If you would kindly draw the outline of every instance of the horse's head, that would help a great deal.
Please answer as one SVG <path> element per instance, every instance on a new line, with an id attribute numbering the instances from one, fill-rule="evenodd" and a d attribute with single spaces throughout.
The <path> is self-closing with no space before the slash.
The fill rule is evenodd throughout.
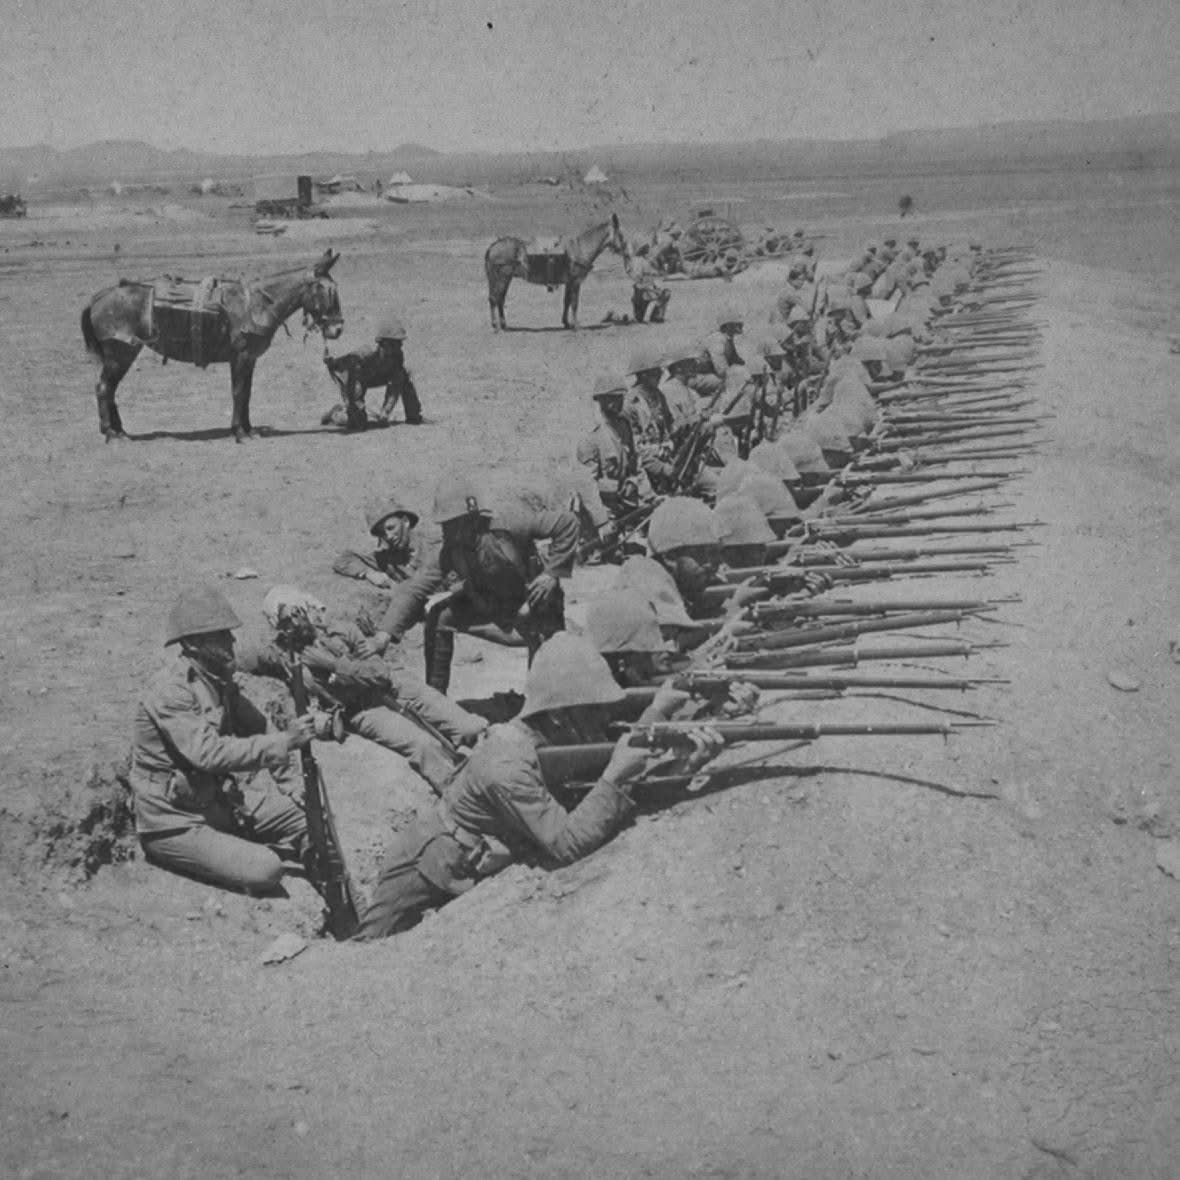
<path id="1" fill-rule="evenodd" d="M 304 331 L 318 329 L 325 340 L 335 340 L 342 334 L 344 321 L 337 287 L 329 272 L 341 255 L 328 249 L 314 267 L 311 280 L 306 286 L 302 302 Z"/>

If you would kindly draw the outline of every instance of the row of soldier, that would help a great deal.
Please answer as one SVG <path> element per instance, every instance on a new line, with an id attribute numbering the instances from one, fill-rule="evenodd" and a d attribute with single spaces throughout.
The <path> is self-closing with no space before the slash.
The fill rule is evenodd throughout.
<path id="1" fill-rule="evenodd" d="M 280 890 L 283 876 L 303 873 L 309 839 L 291 754 L 341 729 L 399 753 L 439 795 L 439 806 L 396 836 L 359 922 L 358 937 L 372 939 L 396 933 L 513 861 L 564 864 L 601 846 L 626 820 L 653 767 L 693 774 L 717 755 L 723 742 L 709 721 L 717 713 L 750 710 L 758 694 L 737 684 L 724 699 L 697 700 L 668 675 L 715 649 L 747 600 L 744 589 L 711 595 L 721 569 L 759 566 L 783 531 L 850 497 L 837 476 L 868 443 L 880 413 L 875 396 L 899 383 L 934 308 L 947 305 L 970 272 L 971 252 L 920 252 L 915 241 L 899 252 L 888 242 L 857 260 L 848 280 L 818 291 L 799 274 L 767 315 L 772 329 L 745 347 L 743 315 L 729 308 L 718 317 L 717 332 L 699 344 L 632 358 L 628 377 L 601 379 L 593 391 L 603 419 L 577 452 L 589 480 L 569 507 L 492 506 L 484 488 L 460 475 L 440 479 L 430 511 L 396 496 L 369 507 L 366 519 L 373 546 L 339 555 L 334 570 L 380 590 L 381 609 L 363 625 L 337 617 L 297 586 L 274 587 L 261 605 L 271 632 L 264 642 L 235 646 L 239 618 L 219 591 L 207 588 L 183 595 L 170 613 L 166 641 L 181 653 L 143 695 L 136 712 L 132 777 L 139 836 L 148 860 L 165 868 L 251 894 Z M 600 739 L 624 700 L 624 688 L 652 685 L 639 721 L 690 720 L 687 746 L 673 757 L 619 740 L 593 786 L 567 811 L 547 784 L 538 751 L 550 745 Z M 447 695 L 458 632 L 529 649 L 528 677 L 510 709 L 462 705 Z M 296 671 L 310 681 L 319 708 L 276 731 L 236 686 L 239 670 L 291 682 Z M 589 606 L 582 635 L 568 632 L 562 583 L 588 552 L 622 561 L 610 592 Z M 891 313 L 870 318 L 855 287 L 873 270 L 904 289 Z M 778 586 L 803 598 L 827 587 L 825 575 L 787 565 Z M 407 663 L 402 640 L 423 625 L 424 676 Z"/>

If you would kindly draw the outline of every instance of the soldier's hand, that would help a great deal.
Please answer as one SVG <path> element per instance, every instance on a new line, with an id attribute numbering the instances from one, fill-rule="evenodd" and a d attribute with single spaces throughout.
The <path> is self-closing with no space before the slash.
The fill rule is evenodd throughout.
<path id="1" fill-rule="evenodd" d="M 692 746 L 692 750 L 681 763 L 686 773 L 693 773 L 716 757 L 724 747 L 725 741 L 721 734 L 711 726 L 703 725 L 693 729 L 686 735 Z"/>
<path id="2" fill-rule="evenodd" d="M 536 610 L 546 606 L 553 596 L 559 584 L 558 580 L 554 575 L 547 573 L 541 573 L 528 584 L 526 603 L 531 610 Z"/>
<path id="3" fill-rule="evenodd" d="M 809 595 L 814 596 L 822 593 L 832 588 L 834 584 L 833 579 L 828 575 L 820 571 L 812 570 L 805 574 L 803 580 L 803 587 Z"/>
<path id="4" fill-rule="evenodd" d="M 669 720 L 677 710 L 691 699 L 691 694 L 676 687 L 673 681 L 665 681 L 658 689 L 649 708 L 644 715 L 644 720 Z"/>
<path id="5" fill-rule="evenodd" d="M 287 728 L 286 732 L 290 745 L 294 749 L 302 749 L 310 743 L 314 735 L 315 721 L 312 715 L 307 714 L 294 718 Z"/>
<path id="6" fill-rule="evenodd" d="M 741 680 L 731 683 L 725 708 L 726 712 L 732 715 L 740 713 L 751 713 L 757 708 L 760 698 L 759 688 Z"/>
<path id="7" fill-rule="evenodd" d="M 601 777 L 617 786 L 624 786 L 641 776 L 651 764 L 658 760 L 659 753 L 642 746 L 630 746 L 629 741 L 630 734 L 624 734 L 617 741 L 609 761 Z"/>
<path id="8" fill-rule="evenodd" d="M 391 638 L 387 632 L 377 630 L 372 636 L 365 639 L 357 647 L 357 654 L 362 658 L 368 658 L 384 654 L 389 645 Z"/>

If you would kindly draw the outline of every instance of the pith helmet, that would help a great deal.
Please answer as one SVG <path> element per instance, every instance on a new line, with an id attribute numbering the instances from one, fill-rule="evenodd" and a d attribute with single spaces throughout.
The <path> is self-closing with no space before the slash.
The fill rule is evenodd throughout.
<path id="1" fill-rule="evenodd" d="M 650 370 L 658 370 L 662 368 L 662 357 L 651 348 L 640 348 L 633 353 L 628 364 L 627 373 L 633 375 Z"/>
<path id="2" fill-rule="evenodd" d="M 835 418 L 825 413 L 818 413 L 802 420 L 802 427 L 823 450 L 850 452 L 852 448 L 846 432 Z"/>
<path id="3" fill-rule="evenodd" d="M 687 497 L 671 497 L 660 504 L 651 517 L 648 533 L 649 546 L 655 554 L 664 554 L 686 548 L 714 546 L 718 543 L 717 527 L 711 511 L 702 501 Z"/>
<path id="4" fill-rule="evenodd" d="M 182 592 L 169 612 L 166 629 L 165 647 L 173 644 L 186 637 L 235 629 L 241 626 L 241 621 L 223 594 L 213 587 L 206 586 L 190 589 Z"/>
<path id="5" fill-rule="evenodd" d="M 652 558 L 644 556 L 632 556 L 627 559 L 620 568 L 614 588 L 615 594 L 634 589 L 644 596 L 655 612 L 658 625 L 662 627 L 695 628 L 695 624 L 685 609 L 682 597 L 671 574 Z"/>
<path id="6" fill-rule="evenodd" d="M 301 589 L 288 585 L 280 585 L 271 588 L 264 599 L 262 610 L 267 622 L 274 628 L 284 620 L 299 613 L 314 623 L 322 622 L 327 608 L 320 601 Z"/>
<path id="7" fill-rule="evenodd" d="M 749 461 L 735 458 L 725 464 L 716 475 L 715 484 L 716 497 L 722 497 L 736 492 L 743 479 L 755 469 Z"/>
<path id="8" fill-rule="evenodd" d="M 853 343 L 850 350 L 850 354 L 855 360 L 871 362 L 884 362 L 886 358 L 886 347 L 883 339 L 874 335 L 867 335 L 861 334 Z"/>
<path id="9" fill-rule="evenodd" d="M 664 367 L 668 368 L 678 363 L 697 360 L 701 356 L 702 349 L 699 342 L 691 341 L 683 341 L 671 345 L 665 349 L 660 359 Z"/>
<path id="10" fill-rule="evenodd" d="M 718 329 L 728 324 L 744 325 L 745 319 L 745 315 L 735 307 L 730 306 L 723 309 L 720 314 L 717 321 Z"/>
<path id="11" fill-rule="evenodd" d="M 781 357 L 785 355 L 785 351 L 780 341 L 772 335 L 766 335 L 759 338 L 755 345 L 754 351 L 766 358 Z"/>
<path id="12" fill-rule="evenodd" d="M 669 645 L 661 636 L 655 610 L 648 598 L 638 590 L 614 591 L 609 598 L 599 600 L 590 605 L 587 615 L 586 628 L 588 637 L 598 652 L 603 654 L 657 652 L 668 651 Z"/>
<path id="13" fill-rule="evenodd" d="M 434 499 L 433 518 L 435 522 L 441 524 L 461 518 L 469 514 L 475 515 L 492 516 L 491 510 L 485 506 L 485 498 L 472 482 L 460 475 L 447 475 L 442 478 L 437 486 Z"/>
<path id="14" fill-rule="evenodd" d="M 766 516 L 756 503 L 746 495 L 734 494 L 719 499 L 714 510 L 720 533 L 720 543 L 724 546 L 731 546 L 764 544 L 775 540 L 775 534 L 767 522 Z"/>
<path id="15" fill-rule="evenodd" d="M 783 433 L 775 440 L 775 444 L 785 452 L 800 473 L 807 474 L 827 474 L 832 470 L 824 458 L 821 447 L 808 433 L 801 429 L 792 429 Z"/>
<path id="16" fill-rule="evenodd" d="M 591 396 L 595 399 L 614 395 L 623 396 L 626 392 L 626 385 L 624 381 L 609 374 L 601 374 L 594 380 Z"/>
<path id="17" fill-rule="evenodd" d="M 800 473 L 788 453 L 775 443 L 763 440 L 750 451 L 749 458 L 751 464 L 765 472 L 774 476 L 783 481 L 797 481 L 800 477 Z"/>
<path id="18" fill-rule="evenodd" d="M 399 500 L 395 496 L 383 499 L 370 501 L 365 510 L 366 525 L 370 533 L 376 536 L 380 534 L 380 527 L 389 516 L 398 515 L 406 517 L 412 527 L 417 525 L 420 519 L 418 514 L 409 509 Z"/>
<path id="19" fill-rule="evenodd" d="M 799 511 L 793 498 L 781 480 L 764 472 L 757 472 L 746 477 L 739 489 L 739 494 L 753 501 L 766 517 L 798 517 Z"/>
<path id="20" fill-rule="evenodd" d="M 588 639 L 565 632 L 559 632 L 540 646 L 526 678 L 524 704 L 519 716 L 526 718 L 547 710 L 589 705 L 607 705 L 619 702 L 625 695 L 615 681 L 605 660 Z"/>
<path id="21" fill-rule="evenodd" d="M 381 322 L 375 334 L 375 341 L 389 340 L 400 341 L 405 339 L 407 335 L 407 330 L 402 320 L 395 316 L 391 316 Z"/>

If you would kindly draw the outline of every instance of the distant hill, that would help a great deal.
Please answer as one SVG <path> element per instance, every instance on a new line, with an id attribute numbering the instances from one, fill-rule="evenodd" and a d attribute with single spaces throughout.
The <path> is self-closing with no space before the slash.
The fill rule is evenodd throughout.
<path id="1" fill-rule="evenodd" d="M 107 140 L 61 151 L 47 145 L 0 149 L 0 183 L 10 187 L 25 187 L 31 175 L 47 182 L 106 183 L 115 182 L 192 181 L 207 177 L 238 179 L 254 175 L 285 172 L 328 175 L 341 171 L 358 171 L 382 174 L 432 160 L 441 154 L 425 145 L 407 143 L 387 152 L 358 154 L 320 150 L 297 155 L 247 156 L 196 152 L 185 149 L 165 150 L 138 140 Z"/>
<path id="2" fill-rule="evenodd" d="M 1089 122 L 1015 122 L 962 128 L 920 129 L 896 133 L 879 140 L 769 140 L 729 143 L 660 143 L 637 145 L 605 145 L 554 152 L 445 154 L 418 143 L 406 143 L 388 151 L 359 154 L 318 150 L 296 155 L 243 156 L 160 149 L 141 141 L 111 140 L 62 151 L 43 145 L 0 149 L 0 186 L 24 190 L 31 175 L 46 183 L 191 182 L 207 177 L 234 179 L 276 173 L 326 175 L 344 171 L 366 177 L 381 177 L 406 169 L 419 181 L 454 183 L 517 183 L 540 175 L 581 176 L 592 163 L 601 166 L 610 176 L 688 179 L 738 173 L 753 178 L 920 174 L 945 170 L 986 170 L 1073 166 L 1120 168 L 1180 166 L 1180 115 L 1155 115 Z"/>

